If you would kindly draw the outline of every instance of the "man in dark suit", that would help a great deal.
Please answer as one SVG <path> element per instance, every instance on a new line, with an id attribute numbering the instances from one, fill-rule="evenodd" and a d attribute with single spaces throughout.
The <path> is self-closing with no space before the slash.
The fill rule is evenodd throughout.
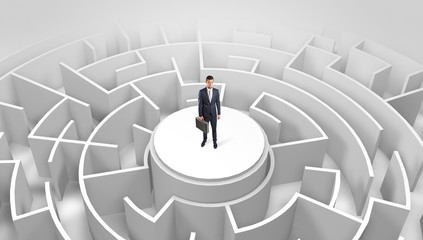
<path id="1" fill-rule="evenodd" d="M 216 150 L 217 146 L 217 136 L 216 129 L 217 121 L 220 117 L 221 112 L 220 109 L 220 101 L 219 92 L 217 88 L 213 88 L 213 84 L 214 80 L 212 76 L 208 75 L 206 79 L 207 86 L 199 91 L 198 98 L 198 110 L 200 119 L 204 120 L 207 122 L 211 122 L 212 130 L 213 142 L 213 146 Z M 207 134 L 203 132 L 203 140 L 200 147 L 204 147 L 207 140 Z"/>

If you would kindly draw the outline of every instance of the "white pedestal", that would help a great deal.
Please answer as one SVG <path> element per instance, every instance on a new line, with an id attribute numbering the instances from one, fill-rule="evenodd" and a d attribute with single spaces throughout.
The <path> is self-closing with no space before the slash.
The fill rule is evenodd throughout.
<path id="1" fill-rule="evenodd" d="M 253 119 L 239 111 L 225 107 L 221 108 L 221 119 L 217 121 L 217 138 L 218 148 L 214 150 L 213 146 L 211 122 L 209 126 L 208 141 L 204 147 L 200 146 L 203 139 L 202 132 L 195 127 L 195 117 L 198 116 L 198 106 L 183 109 L 169 116 L 160 123 L 155 132 L 154 145 L 157 154 L 163 163 L 175 172 L 191 178 L 205 180 L 221 180 L 236 176 L 243 173 L 252 167 L 259 159 L 263 153 L 265 140 L 263 133 L 260 127 Z"/>
<path id="2" fill-rule="evenodd" d="M 266 176 L 268 171 L 269 149 L 267 138 L 260 126 L 249 116 L 239 111 L 222 106 L 221 118 L 217 123 L 217 138 L 218 148 L 214 150 L 213 145 L 211 127 L 208 136 L 208 143 L 202 148 L 201 143 L 203 138 L 202 133 L 195 125 L 195 118 L 198 114 L 198 107 L 194 106 L 179 111 L 170 115 L 159 124 L 153 134 L 150 149 L 152 178 L 156 207 L 161 207 L 173 195 L 196 202 L 211 203 L 221 203 L 236 199 L 245 195 L 257 188 Z"/>

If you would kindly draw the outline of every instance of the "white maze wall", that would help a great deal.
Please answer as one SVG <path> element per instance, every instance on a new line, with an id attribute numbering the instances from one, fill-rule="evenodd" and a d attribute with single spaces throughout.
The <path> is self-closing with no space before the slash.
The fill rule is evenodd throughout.
<path id="1" fill-rule="evenodd" d="M 335 239 L 422 239 L 420 220 L 423 213 L 421 178 L 423 163 L 423 120 L 420 108 L 423 98 L 423 66 L 398 53 L 367 39 L 347 34 L 338 42 L 316 34 L 281 26 L 271 29 L 254 26 L 216 26 L 202 25 L 184 26 L 147 24 L 134 31 L 118 25 L 107 31 L 87 36 L 65 35 L 37 44 L 14 55 L 2 62 L 0 85 L 0 239 L 135 239 L 180 240 Z M 177 173 L 165 170 L 154 148 L 155 129 L 170 114 L 197 104 L 197 95 L 207 75 L 213 75 L 221 96 L 222 106 L 238 110 L 256 121 L 262 128 L 267 141 L 257 167 L 245 172 L 242 177 L 207 183 L 181 177 Z"/>

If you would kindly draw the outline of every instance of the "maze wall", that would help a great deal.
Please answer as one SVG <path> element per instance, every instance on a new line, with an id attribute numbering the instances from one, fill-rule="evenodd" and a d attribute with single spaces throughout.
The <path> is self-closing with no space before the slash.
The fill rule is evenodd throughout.
<path id="1" fill-rule="evenodd" d="M 0 239 L 98 239 L 221 240 L 392 239 L 422 239 L 420 219 L 423 213 L 423 190 L 419 182 L 423 168 L 423 118 L 420 109 L 423 98 L 423 66 L 398 53 L 367 39 L 345 33 L 339 43 L 320 35 L 282 26 L 271 29 L 254 26 L 215 26 L 201 25 L 185 26 L 145 24 L 135 31 L 116 25 L 108 31 L 85 36 L 61 36 L 33 46 L 1 62 L 0 100 Z M 266 143 L 258 165 L 245 173 L 242 177 L 209 185 L 179 177 L 160 163 L 154 145 L 155 130 L 166 117 L 180 110 L 197 105 L 198 90 L 204 87 L 206 75 L 214 75 L 215 87 L 220 90 L 222 105 L 239 111 L 253 119 L 259 124 L 266 138 Z"/>

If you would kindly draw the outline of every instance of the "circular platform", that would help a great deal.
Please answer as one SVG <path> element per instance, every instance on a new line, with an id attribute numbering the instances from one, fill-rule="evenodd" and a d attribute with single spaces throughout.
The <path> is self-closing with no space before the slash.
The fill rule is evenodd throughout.
<path id="1" fill-rule="evenodd" d="M 155 131 L 155 135 L 153 144 L 156 152 L 161 161 L 170 169 L 177 173 L 186 177 L 202 180 L 223 180 L 228 178 L 235 177 L 247 171 L 255 165 L 262 155 L 265 147 L 265 137 L 259 125 L 247 115 L 239 111 L 225 107 L 221 108 L 221 118 L 217 123 L 217 138 L 218 148 L 214 150 L 213 146 L 211 124 L 209 127 L 208 140 L 205 146 L 201 148 L 202 136 L 202 132 L 195 127 L 195 117 L 198 116 L 198 107 L 194 106 L 179 111 L 170 115 L 162 121 Z"/>

